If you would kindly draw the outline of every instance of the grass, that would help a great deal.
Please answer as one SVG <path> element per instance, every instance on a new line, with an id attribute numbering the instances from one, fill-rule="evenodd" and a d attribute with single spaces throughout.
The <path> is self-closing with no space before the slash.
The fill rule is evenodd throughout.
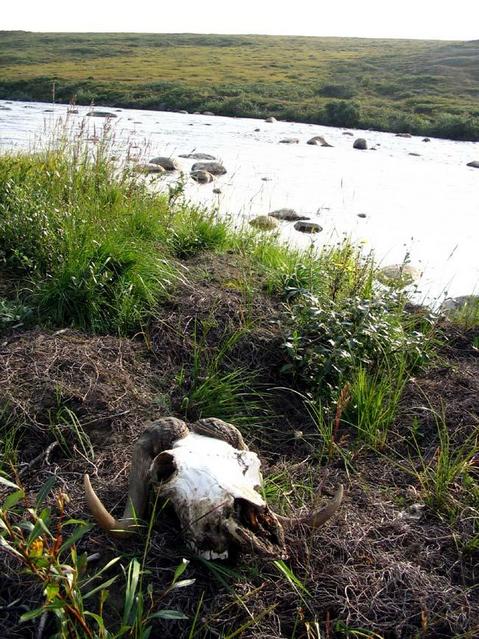
<path id="1" fill-rule="evenodd" d="M 454 411 L 419 410 L 409 394 L 416 383 L 443 392 L 428 379 L 439 345 L 435 320 L 424 308 L 410 312 L 405 294 L 378 282 L 375 260 L 350 243 L 301 252 L 249 231 L 234 232 L 213 214 L 186 206 L 179 188 L 153 194 L 143 177 L 110 162 L 108 139 L 94 146 L 79 139 L 65 145 L 62 140 L 43 153 L 0 156 L 0 324 L 3 334 L 0 349 L 0 403 L 1 477 L 0 538 L 5 586 L 0 588 L 1 630 L 27 632 L 42 622 L 57 637 L 149 637 L 159 634 L 189 638 L 257 636 L 326 637 L 390 636 L 401 624 L 406 636 L 469 636 L 477 610 L 471 585 L 477 577 L 474 557 L 478 547 L 476 394 L 473 358 L 461 360 L 459 388 L 448 394 Z M 248 556 L 229 566 L 190 557 L 167 513 L 156 520 L 156 504 L 147 528 L 147 540 L 112 543 L 85 522 L 80 479 L 84 472 L 96 473 L 99 490 L 115 510 L 124 498 L 130 447 L 148 420 L 169 414 L 191 420 L 212 415 L 233 422 L 258 451 L 265 471 L 264 496 L 283 515 L 314 505 L 317 494 L 343 482 L 348 494 L 340 514 L 323 531 L 288 530 L 289 561 L 263 562 Z M 427 506 L 425 521 L 410 523 L 397 510 L 419 500 Z M 94 569 L 87 553 L 102 547 L 101 566 Z M 52 494 L 53 476 L 62 482 L 62 491 Z M 466 601 L 471 618 L 462 616 Z"/>
<path id="2" fill-rule="evenodd" d="M 476 434 L 469 437 L 459 446 L 454 446 L 450 439 L 449 431 L 447 426 L 444 406 L 440 412 L 433 411 L 433 417 L 437 428 L 438 444 L 432 455 L 424 457 L 415 439 L 415 444 L 419 454 L 420 463 L 417 476 L 424 495 L 425 503 L 435 511 L 453 519 L 457 517 L 460 510 L 467 504 L 471 504 L 476 510 L 476 519 L 479 515 L 479 487 L 475 473 L 475 466 L 479 451 L 479 442 Z"/>
<path id="3" fill-rule="evenodd" d="M 56 101 L 153 109 L 205 111 L 232 116 L 259 117 L 274 116 L 285 119 L 341 126 L 408 132 L 457 139 L 479 140 L 478 79 L 475 71 L 479 54 L 477 41 L 463 42 L 274 36 L 252 36 L 173 34 L 90 34 L 2 32 L 0 36 L 1 49 L 0 98 L 50 101 L 54 82 Z"/>

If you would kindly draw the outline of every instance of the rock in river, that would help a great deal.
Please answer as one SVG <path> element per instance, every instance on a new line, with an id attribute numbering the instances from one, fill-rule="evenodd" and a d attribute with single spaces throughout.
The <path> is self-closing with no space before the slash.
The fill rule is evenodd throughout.
<path id="1" fill-rule="evenodd" d="M 479 168 L 479 161 L 472 161 L 467 164 L 468 167 L 476 168 Z"/>
<path id="2" fill-rule="evenodd" d="M 327 142 L 324 137 L 320 136 L 315 136 L 306 142 L 309 145 L 315 145 L 325 147 L 332 147 L 332 145 Z"/>
<path id="3" fill-rule="evenodd" d="M 292 221 L 304 220 L 308 220 L 310 218 L 306 216 L 299 215 L 294 209 L 283 208 L 278 210 L 273 211 L 268 214 L 269 216 L 279 220 Z"/>
<path id="4" fill-rule="evenodd" d="M 192 179 L 201 184 L 211 183 L 214 179 L 213 175 L 207 171 L 203 170 L 195 170 L 197 171 L 192 171 L 190 175 Z"/>
<path id="5" fill-rule="evenodd" d="M 188 159 L 203 160 L 214 161 L 217 159 L 213 156 L 205 153 L 203 153 L 197 152 L 199 153 L 180 154 L 179 157 Z"/>
<path id="6" fill-rule="evenodd" d="M 295 230 L 305 233 L 317 233 L 323 230 L 319 224 L 313 222 L 303 221 L 298 221 L 294 226 Z"/>
<path id="7" fill-rule="evenodd" d="M 140 164 L 134 167 L 135 172 L 146 174 L 157 174 L 166 172 L 164 167 L 158 164 Z"/>
<path id="8" fill-rule="evenodd" d="M 99 111 L 101 110 L 95 111 L 94 110 L 87 113 L 86 116 L 97 117 L 112 118 L 114 118 L 119 117 L 114 113 L 113 113 L 105 111 Z"/>
<path id="9" fill-rule="evenodd" d="M 174 158 L 159 156 L 160 157 L 153 158 L 148 162 L 151 164 L 156 164 L 161 166 L 167 171 L 173 171 L 178 170 L 181 168 L 178 162 Z"/>
<path id="10" fill-rule="evenodd" d="M 222 175 L 227 172 L 224 166 L 219 162 L 197 162 L 191 167 L 191 172 L 200 171 L 206 171 L 215 176 Z"/>
<path id="11" fill-rule="evenodd" d="M 271 117 L 266 118 L 265 121 L 267 123 L 275 123 L 277 122 L 276 118 L 275 118 L 271 116 Z"/>
<path id="12" fill-rule="evenodd" d="M 367 141 L 363 138 L 357 138 L 353 144 L 353 148 L 356 149 L 363 150 L 367 150 Z"/>
<path id="13" fill-rule="evenodd" d="M 418 268 L 408 264 L 394 264 L 385 266 L 379 269 L 378 274 L 378 280 L 387 285 L 404 287 L 416 281 L 421 277 L 422 273 Z"/>
<path id="14" fill-rule="evenodd" d="M 471 314 L 477 312 L 479 316 L 479 295 L 466 295 L 453 298 L 448 298 L 444 300 L 439 309 L 444 312 L 452 312 L 464 309 L 470 310 Z"/>
<path id="15" fill-rule="evenodd" d="M 299 139 L 297 138 L 284 138 L 279 141 L 279 143 L 286 144 L 297 144 L 299 143 Z"/>
<path id="16" fill-rule="evenodd" d="M 249 222 L 252 226 L 260 230 L 272 230 L 278 227 L 279 224 L 277 220 L 269 216 L 264 215 L 260 215 L 253 219 Z"/>

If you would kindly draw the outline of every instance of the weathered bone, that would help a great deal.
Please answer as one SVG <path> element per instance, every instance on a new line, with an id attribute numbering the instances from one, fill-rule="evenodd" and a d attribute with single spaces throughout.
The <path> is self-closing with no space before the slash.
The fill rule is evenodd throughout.
<path id="1" fill-rule="evenodd" d="M 286 558 L 283 527 L 301 524 L 318 527 L 333 515 L 342 503 L 343 489 L 341 485 L 329 506 L 298 518 L 280 516 L 271 511 L 258 491 L 262 482 L 259 459 L 256 454 L 248 450 L 239 431 L 233 426 L 215 418 L 204 419 L 187 426 L 183 421 L 173 418 L 165 418 L 156 421 L 147 428 L 134 447 L 129 483 L 127 504 L 122 518 L 118 520 L 110 515 L 92 489 L 88 475 L 85 475 L 85 490 L 87 503 L 94 517 L 102 528 L 114 534 L 124 535 L 138 530 L 140 520 L 144 517 L 150 488 L 154 486 L 159 496 L 169 499 L 179 518 L 186 541 L 199 553 L 210 558 L 226 557 L 232 544 L 243 550 L 274 558 Z"/>

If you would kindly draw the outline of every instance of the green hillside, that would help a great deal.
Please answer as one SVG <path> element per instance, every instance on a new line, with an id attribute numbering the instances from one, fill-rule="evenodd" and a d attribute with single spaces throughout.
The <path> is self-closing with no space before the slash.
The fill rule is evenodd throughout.
<path id="1" fill-rule="evenodd" d="M 279 118 L 317 123 L 407 132 L 460 139 L 479 140 L 479 40 L 468 42 L 334 38 L 173 34 L 76 34 L 13 32 L 0 32 L 0 98 L 51 100 L 54 80 L 57 101 L 155 109 L 206 110 L 225 115 L 254 117 L 275 116 Z"/>

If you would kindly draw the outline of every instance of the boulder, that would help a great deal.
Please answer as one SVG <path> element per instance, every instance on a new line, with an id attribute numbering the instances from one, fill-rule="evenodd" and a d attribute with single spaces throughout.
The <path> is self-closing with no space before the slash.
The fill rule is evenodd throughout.
<path id="1" fill-rule="evenodd" d="M 425 139 L 424 137 L 422 141 L 425 142 L 429 142 L 431 141 L 430 138 L 426 137 Z"/>
<path id="2" fill-rule="evenodd" d="M 214 194 L 221 194 L 222 192 L 220 188 L 214 188 L 213 191 Z"/>
<path id="3" fill-rule="evenodd" d="M 277 122 L 276 118 L 275 118 L 271 116 L 271 117 L 266 118 L 265 121 L 267 123 L 275 123 Z"/>
<path id="4" fill-rule="evenodd" d="M 249 224 L 256 228 L 260 230 L 273 230 L 279 226 L 279 222 L 275 219 L 269 216 L 264 215 L 260 215 L 250 221 Z"/>
<path id="5" fill-rule="evenodd" d="M 306 142 L 309 145 L 316 145 L 324 147 L 332 147 L 332 145 L 327 142 L 324 137 L 320 136 L 315 136 Z"/>
<path id="6" fill-rule="evenodd" d="M 101 110 L 95 111 L 94 110 L 87 113 L 86 116 L 95 117 L 114 118 L 119 117 L 114 113 L 113 113 L 105 111 L 99 111 Z"/>
<path id="7" fill-rule="evenodd" d="M 224 166 L 219 162 L 197 162 L 191 167 L 191 172 L 200 171 L 206 171 L 215 176 L 222 175 L 227 172 Z"/>
<path id="8" fill-rule="evenodd" d="M 277 210 L 273 211 L 268 214 L 269 216 L 279 220 L 291 221 L 306 220 L 310 219 L 309 217 L 300 215 L 293 209 L 284 208 Z"/>
<path id="9" fill-rule="evenodd" d="M 397 132 L 396 137 L 406 138 L 410 138 L 413 136 L 409 133 L 398 133 Z"/>
<path id="10" fill-rule="evenodd" d="M 161 156 L 153 158 L 149 161 L 149 164 L 154 164 L 162 166 L 166 171 L 173 171 L 178 170 L 181 168 L 177 161 L 173 158 Z"/>
<path id="11" fill-rule="evenodd" d="M 254 132 L 260 132 L 260 130 L 261 129 L 258 128 L 254 129 Z"/>
<path id="12" fill-rule="evenodd" d="M 180 154 L 179 157 L 188 159 L 203 160 L 214 161 L 217 159 L 213 156 L 205 153 L 190 153 L 188 154 Z"/>
<path id="13" fill-rule="evenodd" d="M 353 148 L 356 149 L 363 150 L 367 150 L 368 146 L 367 145 L 367 141 L 363 138 L 358 138 L 354 141 L 353 146 Z"/>
<path id="14" fill-rule="evenodd" d="M 363 219 L 367 217 L 368 216 L 364 213 L 359 213 L 358 212 L 357 217 L 362 218 L 363 218 Z"/>
<path id="15" fill-rule="evenodd" d="M 299 139 L 297 138 L 284 138 L 279 141 L 279 143 L 286 144 L 297 144 L 299 143 Z"/>
<path id="16" fill-rule="evenodd" d="M 467 164 L 468 167 L 476 168 L 479 168 L 479 161 L 472 161 Z"/>
<path id="17" fill-rule="evenodd" d="M 412 152 L 408 153 L 409 156 L 420 157 L 420 154 L 415 152 Z"/>
<path id="18" fill-rule="evenodd" d="M 198 170 L 196 171 L 192 171 L 190 175 L 192 179 L 201 184 L 204 184 L 212 182 L 214 180 L 214 176 L 210 173 L 208 171 L 202 170 Z"/>
<path id="19" fill-rule="evenodd" d="M 203 115 L 210 116 L 214 116 L 215 114 L 213 112 L 209 111 L 205 111 L 204 113 L 203 111 Z"/>
<path id="20" fill-rule="evenodd" d="M 164 167 L 158 164 L 154 164 L 149 163 L 145 164 L 139 164 L 134 168 L 135 172 L 146 174 L 158 174 L 167 172 Z"/>
<path id="21" fill-rule="evenodd" d="M 303 221 L 299 221 L 295 223 L 294 228 L 298 231 L 311 234 L 313 233 L 317 233 L 323 230 L 321 226 L 314 222 Z"/>
<path id="22" fill-rule="evenodd" d="M 394 264 L 385 266 L 379 269 L 378 276 L 379 281 L 386 285 L 404 287 L 416 281 L 421 277 L 422 273 L 418 268 L 408 264 Z"/>

